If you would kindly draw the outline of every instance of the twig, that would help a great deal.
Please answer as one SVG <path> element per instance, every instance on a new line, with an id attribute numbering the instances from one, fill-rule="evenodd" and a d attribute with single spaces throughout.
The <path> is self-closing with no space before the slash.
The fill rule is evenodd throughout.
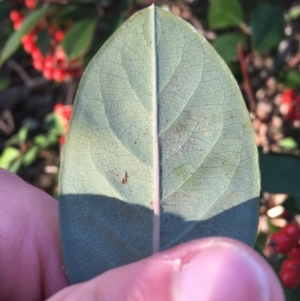
<path id="1" fill-rule="evenodd" d="M 240 28 L 245 34 L 250 35 L 251 33 L 251 31 L 249 27 L 246 23 L 242 22 L 239 26 Z"/>
<path id="2" fill-rule="evenodd" d="M 74 80 L 71 80 L 68 84 L 67 88 L 67 92 L 65 102 L 65 104 L 73 104 L 76 91 L 77 86 L 78 84 L 78 80 L 72 79 Z"/>
<path id="3" fill-rule="evenodd" d="M 14 101 L 20 97 L 27 94 L 29 90 L 30 91 L 36 89 L 43 86 L 49 82 L 49 81 L 41 77 L 32 80 L 30 86 L 23 85 L 10 88 L 1 93 L 0 94 L 0 110 L 3 106 L 7 107 L 11 106 Z"/>
<path id="4" fill-rule="evenodd" d="M 300 61 L 300 53 L 298 53 L 290 60 L 289 61 L 287 64 L 290 68 L 294 68 Z"/>
<path id="5" fill-rule="evenodd" d="M 4 110 L 1 116 L 0 121 L 0 130 L 1 130 L 7 135 L 11 135 L 13 132 L 15 128 L 15 126 L 13 118 L 10 110 Z"/>
<path id="6" fill-rule="evenodd" d="M 243 77 L 244 82 L 243 83 L 243 87 L 248 99 L 249 105 L 249 111 L 253 113 L 256 111 L 256 103 L 252 89 L 250 81 L 244 54 L 243 47 L 241 44 L 238 44 L 237 48 L 238 56 L 239 61 Z"/>
<path id="7" fill-rule="evenodd" d="M 32 79 L 31 79 L 23 68 L 22 66 L 12 59 L 11 59 L 7 62 L 9 66 L 10 67 L 17 72 L 20 77 L 24 82 L 27 85 L 25 86 L 30 86 L 32 83 Z"/>

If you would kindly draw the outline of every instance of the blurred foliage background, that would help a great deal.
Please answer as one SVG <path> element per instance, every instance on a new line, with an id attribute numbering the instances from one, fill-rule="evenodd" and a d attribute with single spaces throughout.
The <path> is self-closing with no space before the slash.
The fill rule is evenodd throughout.
<path id="1" fill-rule="evenodd" d="M 71 113 L 75 93 L 81 76 L 90 60 L 111 34 L 129 17 L 137 11 L 151 4 L 151 0 L 2 0 L 0 4 L 0 53 L 0 167 L 5 168 L 19 175 L 28 182 L 42 189 L 57 198 L 60 154 Z M 260 219 L 256 249 L 266 257 L 277 272 L 287 255 L 275 254 L 268 243 L 269 236 L 293 221 L 300 223 L 300 54 L 300 0 L 175 0 L 173 1 L 156 1 L 155 4 L 173 12 L 192 24 L 212 45 L 228 65 L 241 88 L 253 125 L 259 150 L 262 181 Z M 300 300 L 300 286 L 295 289 L 286 289 L 287 300 Z"/>

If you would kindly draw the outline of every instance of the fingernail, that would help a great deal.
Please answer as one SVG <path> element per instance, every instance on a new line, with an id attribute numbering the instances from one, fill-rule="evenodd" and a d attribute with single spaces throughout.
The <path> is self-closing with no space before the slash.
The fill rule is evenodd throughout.
<path id="1" fill-rule="evenodd" d="M 181 259 L 181 263 L 173 280 L 172 291 L 172 296 L 174 301 L 230 301 L 240 300 L 247 301 L 265 301 L 270 300 L 270 293 L 271 287 L 267 276 L 260 263 L 244 249 L 229 243 L 217 243 L 206 246 L 195 255 L 184 262 L 184 258 Z"/>

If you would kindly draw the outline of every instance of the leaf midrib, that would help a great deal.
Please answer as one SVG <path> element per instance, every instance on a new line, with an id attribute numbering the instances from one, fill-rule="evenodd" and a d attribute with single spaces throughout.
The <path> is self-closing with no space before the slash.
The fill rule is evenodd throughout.
<path id="1" fill-rule="evenodd" d="M 157 69 L 156 36 L 156 9 L 153 3 L 151 7 L 150 7 L 152 15 L 152 52 L 153 74 L 152 80 L 153 110 L 153 181 L 154 185 L 153 194 L 153 212 L 154 216 L 153 225 L 153 253 L 157 253 L 159 251 L 160 243 L 160 175 L 159 152 L 159 148 L 158 125 L 158 99 L 157 76 Z"/>

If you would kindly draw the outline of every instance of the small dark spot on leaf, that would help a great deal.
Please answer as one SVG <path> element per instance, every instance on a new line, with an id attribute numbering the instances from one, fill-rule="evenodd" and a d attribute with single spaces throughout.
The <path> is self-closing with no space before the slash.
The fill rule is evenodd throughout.
<path id="1" fill-rule="evenodd" d="M 128 182 L 127 181 L 128 176 L 126 171 L 121 181 L 122 185 Z"/>

